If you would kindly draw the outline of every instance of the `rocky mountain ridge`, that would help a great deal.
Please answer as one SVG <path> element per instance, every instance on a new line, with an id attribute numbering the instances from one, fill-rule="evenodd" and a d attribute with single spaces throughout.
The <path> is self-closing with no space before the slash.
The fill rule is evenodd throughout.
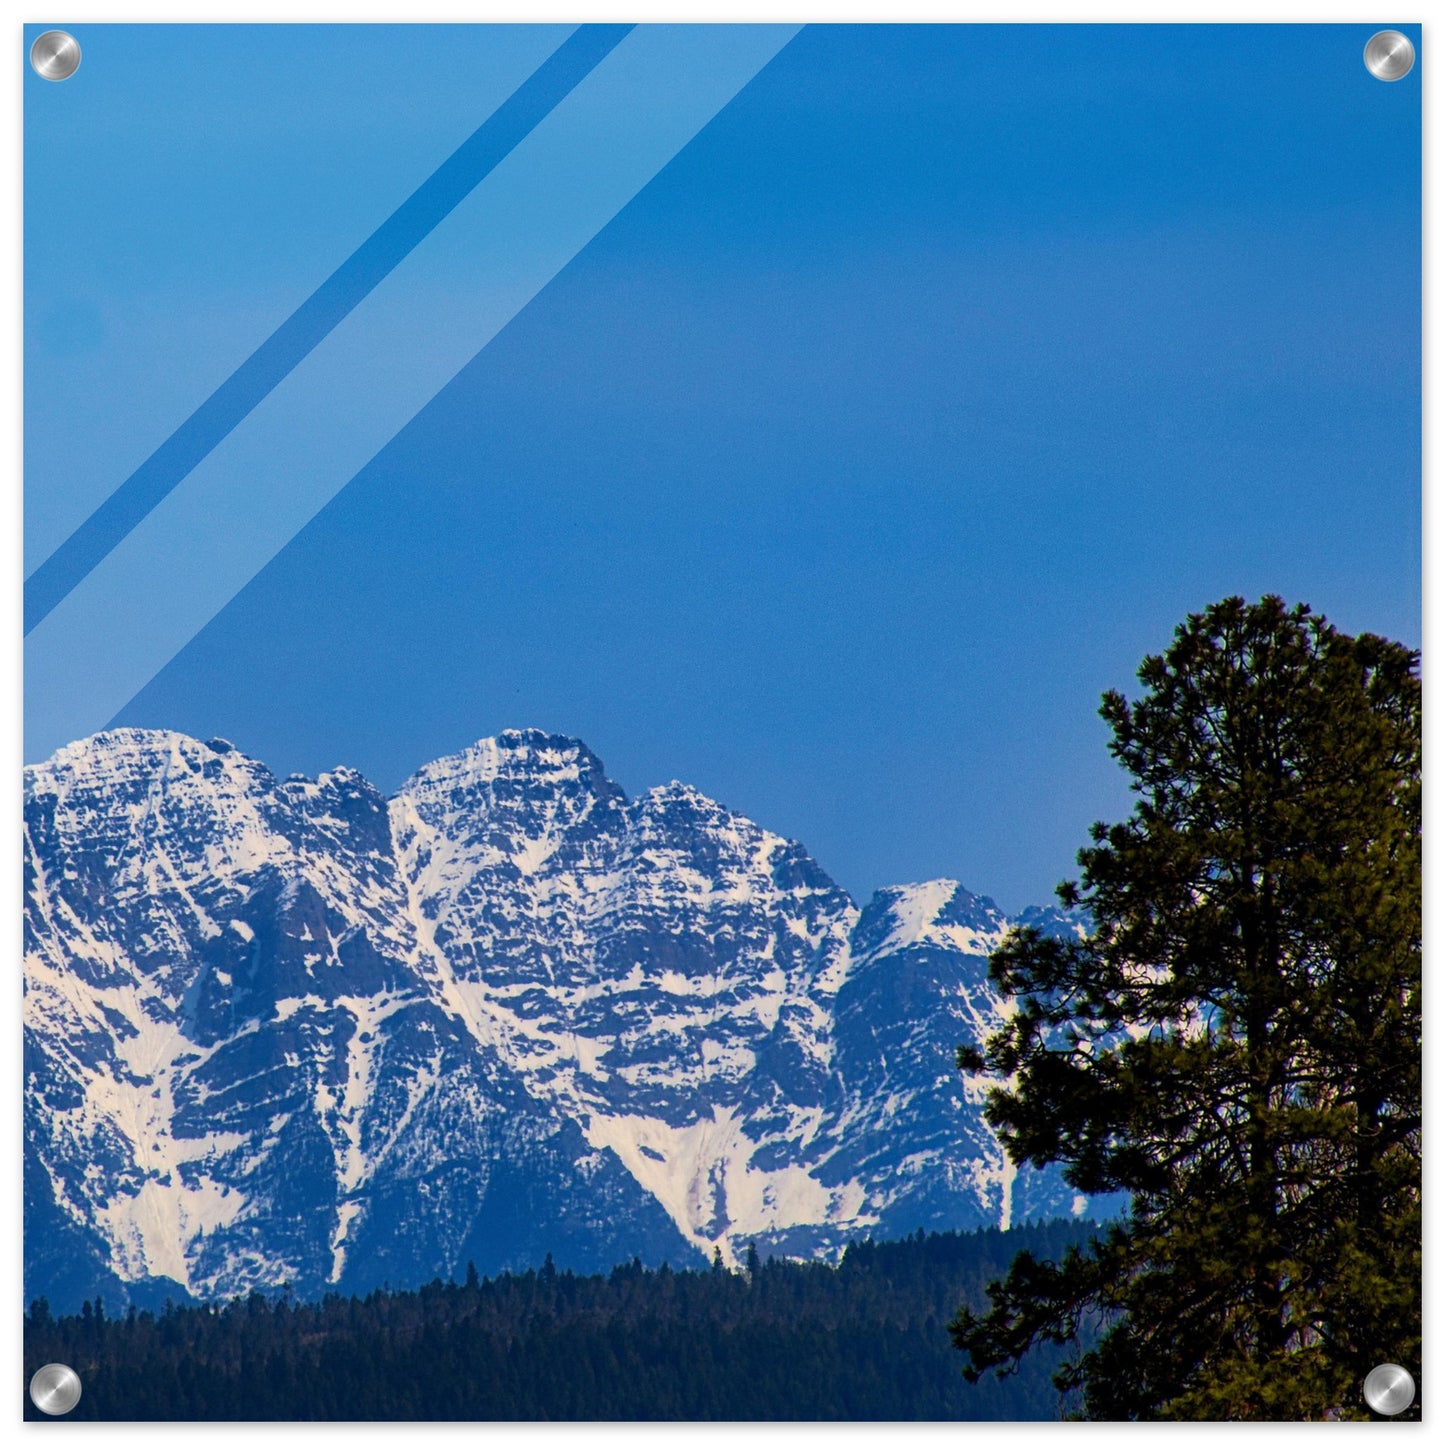
<path id="1" fill-rule="evenodd" d="M 124 728 L 72 744 L 25 774 L 26 1293 L 60 1304 L 101 1292 L 117 1302 L 176 1285 L 200 1299 L 289 1285 L 304 1293 L 409 1285 L 465 1268 L 528 1267 L 550 1252 L 560 1267 L 603 1268 L 632 1255 L 686 1266 L 747 1251 L 833 1258 L 849 1240 L 1081 1212 L 1084 1204 L 1051 1172 L 1015 1176 L 981 1114 L 979 1090 L 952 1067 L 955 1047 L 995 1028 L 1003 1007 L 988 983 L 985 957 L 1012 924 L 992 903 L 947 880 L 882 890 L 861 910 L 803 849 L 678 782 L 627 798 L 583 743 L 535 731 L 507 732 L 424 767 L 387 800 L 353 769 L 281 780 L 224 741 Z M 1068 932 L 1081 925 L 1057 910 L 1030 910 L 1029 923 Z"/>

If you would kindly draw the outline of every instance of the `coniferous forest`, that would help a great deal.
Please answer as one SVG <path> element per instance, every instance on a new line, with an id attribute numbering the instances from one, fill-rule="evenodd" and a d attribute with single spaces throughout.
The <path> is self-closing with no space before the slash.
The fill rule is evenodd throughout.
<path id="1" fill-rule="evenodd" d="M 1091 1224 L 1057 1221 L 1003 1232 L 917 1234 L 903 1241 L 854 1243 L 837 1266 L 750 1257 L 745 1268 L 680 1271 L 624 1263 L 607 1275 L 579 1276 L 546 1263 L 526 1273 L 431 1283 L 418 1290 L 306 1301 L 257 1293 L 219 1305 L 182 1305 L 110 1318 L 97 1301 L 71 1317 L 53 1318 L 44 1300 L 32 1302 L 24 1330 L 26 1377 L 48 1361 L 68 1362 L 81 1376 L 84 1395 L 67 1420 L 969 1420 L 1058 1418 L 1062 1406 L 1050 1377 L 1063 1358 L 1057 1349 L 1037 1349 L 1010 1378 L 966 1382 L 947 1327 L 962 1304 L 978 1305 L 1021 1248 L 1048 1259 L 1094 1235 Z M 26 1399 L 26 1419 L 45 1419 Z"/>

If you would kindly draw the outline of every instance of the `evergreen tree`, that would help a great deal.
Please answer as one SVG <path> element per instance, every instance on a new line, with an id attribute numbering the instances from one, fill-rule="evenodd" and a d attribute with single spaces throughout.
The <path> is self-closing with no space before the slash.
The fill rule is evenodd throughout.
<path id="1" fill-rule="evenodd" d="M 1107 693 L 1101 711 L 1139 800 L 1126 823 L 1096 826 L 1079 858 L 1082 882 L 1058 891 L 1093 917 L 1092 935 L 1072 942 L 1019 931 L 992 956 L 991 976 L 1019 1010 L 983 1051 L 960 1049 L 960 1067 L 1000 1074 L 987 1109 L 1016 1163 L 1063 1161 L 1072 1184 L 1086 1192 L 1128 1191 L 1129 1217 L 1056 1263 L 1020 1255 L 983 1314 L 965 1308 L 951 1326 L 971 1378 L 1015 1364 L 1036 1341 L 1069 1341 L 1084 1321 L 1103 1322 L 1100 1339 L 1055 1377 L 1062 1388 L 1082 1387 L 1084 1414 L 1098 1418 L 1286 1419 L 1366 1416 L 1359 1383 L 1372 1365 L 1390 1359 L 1420 1374 L 1420 692 L 1415 653 L 1374 635 L 1346 636 L 1307 610 L 1268 597 L 1253 605 L 1232 598 L 1186 620 L 1167 652 L 1142 663 L 1140 700 Z"/>
<path id="2" fill-rule="evenodd" d="M 54 1317 L 43 1301 L 33 1301 L 24 1329 L 25 1373 L 59 1359 L 77 1369 L 85 1388 L 71 1420 L 379 1420 L 1048 1419 L 1056 1412 L 1049 1373 L 1058 1360 L 1046 1352 L 1008 1381 L 964 1382 L 946 1326 L 961 1300 L 982 1303 L 984 1284 L 1000 1274 L 1021 1243 L 1047 1258 L 1096 1233 L 1086 1221 L 1057 1220 L 1016 1229 L 855 1244 L 840 1265 L 772 1257 L 759 1268 L 757 1289 L 727 1269 L 649 1270 L 635 1259 L 602 1276 L 530 1269 L 460 1287 L 439 1280 L 413 1291 L 311 1299 L 253 1293 L 222 1304 L 194 1304 L 100 1319 L 91 1301 L 79 1316 Z"/>

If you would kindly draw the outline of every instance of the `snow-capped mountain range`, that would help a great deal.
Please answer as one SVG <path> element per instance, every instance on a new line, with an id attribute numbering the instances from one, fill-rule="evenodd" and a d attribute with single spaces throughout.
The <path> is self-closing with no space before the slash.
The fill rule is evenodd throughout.
<path id="1" fill-rule="evenodd" d="M 988 1034 L 1002 1018 L 985 959 L 1015 921 L 950 880 L 881 890 L 861 911 L 804 850 L 676 781 L 628 799 L 582 742 L 534 731 L 507 732 L 422 768 L 389 801 L 352 769 L 281 780 L 224 741 L 124 728 L 74 743 L 25 773 L 26 1294 L 63 1309 L 98 1293 L 114 1304 L 178 1286 L 201 1299 L 290 1284 L 300 1293 L 413 1285 L 475 1264 L 483 1273 L 534 1265 L 550 1250 L 559 1266 L 601 1269 L 633 1256 L 691 1266 L 746 1251 L 833 1258 L 850 1239 L 1081 1212 L 1085 1204 L 1052 1172 L 1015 1174 L 981 1115 L 980 1089 L 953 1068 L 956 1045 Z M 1068 932 L 1081 925 L 1055 909 L 1031 909 L 1021 921 Z"/>

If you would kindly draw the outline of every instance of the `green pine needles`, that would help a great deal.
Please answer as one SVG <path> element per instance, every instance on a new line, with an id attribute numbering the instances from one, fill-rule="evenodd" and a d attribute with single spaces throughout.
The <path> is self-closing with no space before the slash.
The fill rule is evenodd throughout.
<path id="1" fill-rule="evenodd" d="M 1346 636 L 1308 610 L 1269 596 L 1252 605 L 1233 597 L 1186 619 L 1165 654 L 1144 659 L 1137 702 L 1111 691 L 1100 708 L 1138 800 L 1127 822 L 1094 825 L 1078 883 L 1060 886 L 1060 898 L 1090 911 L 1093 935 L 1071 943 L 1018 931 L 991 958 L 991 975 L 1018 1010 L 984 1050 L 960 1050 L 960 1068 L 998 1075 L 987 1110 L 1016 1163 L 1062 1162 L 1073 1184 L 1086 1193 L 1128 1192 L 1128 1217 L 1055 1263 L 1020 1255 L 983 1314 L 964 1309 L 951 1328 L 972 1377 L 1009 1370 L 1037 1342 L 1094 1338 L 1054 1378 L 1088 1418 L 1281 1420 L 1368 1417 L 1359 1386 L 1371 1366 L 1393 1360 L 1419 1376 L 1421 1320 L 1421 694 L 1416 653 L 1376 635 Z"/>

